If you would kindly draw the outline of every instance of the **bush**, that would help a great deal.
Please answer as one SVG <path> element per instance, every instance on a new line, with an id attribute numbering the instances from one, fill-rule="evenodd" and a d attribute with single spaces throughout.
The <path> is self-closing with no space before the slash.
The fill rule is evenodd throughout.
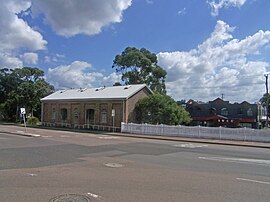
<path id="1" fill-rule="evenodd" d="M 171 125 L 188 124 L 190 123 L 190 116 L 188 112 L 182 107 L 177 105 L 177 103 L 170 97 L 166 95 L 156 94 L 152 95 L 144 98 L 138 101 L 135 107 L 136 118 L 136 122 L 139 123 L 161 124 Z"/>
<path id="2" fill-rule="evenodd" d="M 30 125 L 35 126 L 39 123 L 39 119 L 35 117 L 29 117 L 27 120 L 27 124 Z"/>

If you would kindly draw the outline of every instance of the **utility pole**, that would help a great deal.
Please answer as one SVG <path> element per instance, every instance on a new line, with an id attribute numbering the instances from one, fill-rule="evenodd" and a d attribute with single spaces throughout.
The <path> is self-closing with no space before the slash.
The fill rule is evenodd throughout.
<path id="1" fill-rule="evenodd" d="M 264 75 L 266 79 L 266 84 L 265 82 L 266 88 L 266 125 L 264 126 L 268 127 L 268 121 L 269 113 L 268 115 L 269 100 L 268 84 L 268 79 L 269 73 L 265 74 Z"/>
<path id="2" fill-rule="evenodd" d="M 224 94 L 222 92 L 222 100 L 224 100 Z"/>

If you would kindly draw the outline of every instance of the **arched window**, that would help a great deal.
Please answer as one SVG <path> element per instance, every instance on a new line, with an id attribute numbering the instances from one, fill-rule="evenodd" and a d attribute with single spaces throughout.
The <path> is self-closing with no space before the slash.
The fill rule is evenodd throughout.
<path id="1" fill-rule="evenodd" d="M 223 116 L 227 116 L 228 115 L 228 111 L 227 108 L 222 108 L 221 111 L 221 115 Z"/>
<path id="2" fill-rule="evenodd" d="M 77 123 L 79 118 L 79 112 L 78 108 L 74 108 L 73 113 L 74 119 L 74 123 Z"/>
<path id="3" fill-rule="evenodd" d="M 100 123 L 102 124 L 106 124 L 107 122 L 107 111 L 106 110 L 102 110 L 101 112 Z"/>
<path id="4" fill-rule="evenodd" d="M 250 107 L 247 111 L 247 116 L 253 116 L 253 112 L 251 108 Z"/>
<path id="5" fill-rule="evenodd" d="M 54 107 L 52 110 L 52 120 L 55 121 L 56 119 L 56 109 Z"/>
<path id="6" fill-rule="evenodd" d="M 61 114 L 61 119 L 62 121 L 66 121 L 67 119 L 67 109 L 65 108 L 61 108 L 60 112 Z"/>

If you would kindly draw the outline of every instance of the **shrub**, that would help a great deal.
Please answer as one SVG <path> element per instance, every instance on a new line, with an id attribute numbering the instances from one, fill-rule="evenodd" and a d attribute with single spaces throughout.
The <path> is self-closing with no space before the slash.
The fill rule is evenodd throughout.
<path id="1" fill-rule="evenodd" d="M 30 125 L 35 126 L 39 123 L 39 119 L 36 117 L 29 117 L 27 120 L 27 124 Z"/>

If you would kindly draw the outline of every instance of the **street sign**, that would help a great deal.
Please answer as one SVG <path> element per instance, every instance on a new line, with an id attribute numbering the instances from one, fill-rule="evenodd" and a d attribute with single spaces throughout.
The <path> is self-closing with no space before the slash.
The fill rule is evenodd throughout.
<path id="1" fill-rule="evenodd" d="M 112 109 L 112 115 L 113 127 L 113 131 L 114 133 L 115 122 L 114 117 L 115 119 L 115 109 Z"/>
<path id="2" fill-rule="evenodd" d="M 25 134 L 26 132 L 26 124 L 25 115 L 26 113 L 25 108 L 20 108 L 20 111 L 23 117 L 24 124 L 25 128 Z"/>
<path id="3" fill-rule="evenodd" d="M 21 114 L 24 114 L 22 115 L 26 114 L 25 108 L 20 108 Z"/>

